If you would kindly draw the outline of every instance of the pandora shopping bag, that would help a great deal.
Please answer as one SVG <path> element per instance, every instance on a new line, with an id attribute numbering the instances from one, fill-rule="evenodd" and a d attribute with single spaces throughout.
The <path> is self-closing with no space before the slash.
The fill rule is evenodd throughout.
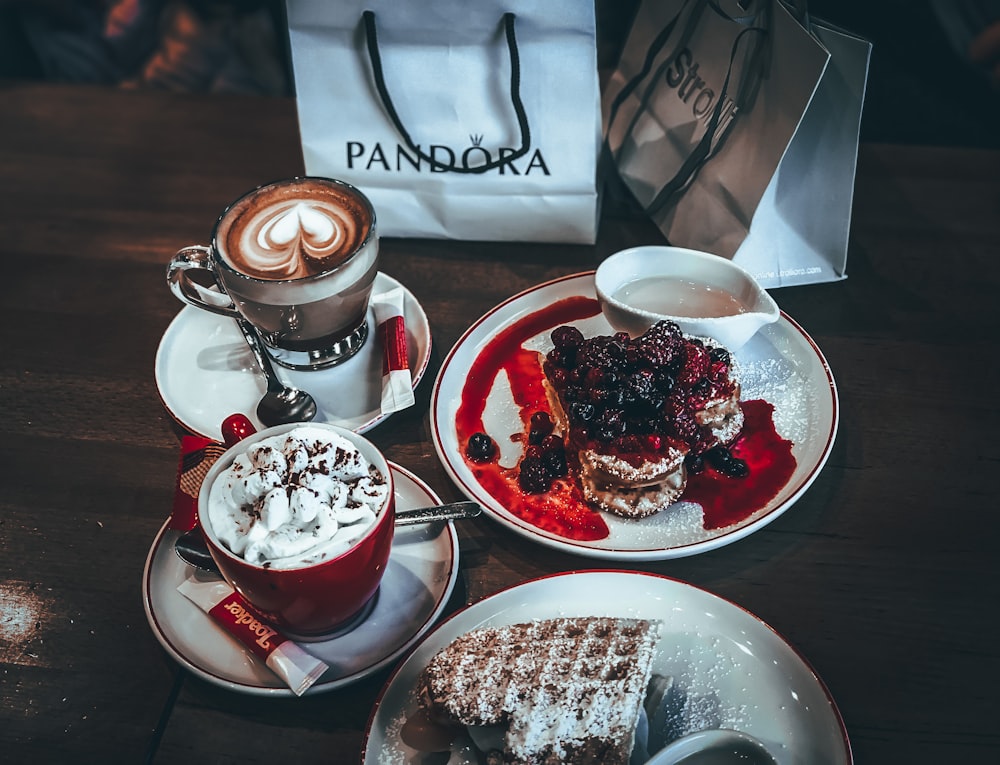
<path id="1" fill-rule="evenodd" d="M 642 2 L 620 62 L 604 93 L 607 140 L 623 180 L 672 244 L 704 250 L 735 260 L 767 287 L 844 279 L 860 120 L 871 43 L 794 13 L 778 0 L 751 0 L 741 3 L 718 0 L 661 0 Z"/>
<path id="2" fill-rule="evenodd" d="M 287 0 L 287 13 L 303 154 L 308 174 L 337 177 L 361 188 L 374 204 L 382 235 L 487 240 L 594 242 L 598 211 L 597 163 L 602 144 L 594 4 L 585 0 L 484 0 L 474 3 L 448 0 Z"/>

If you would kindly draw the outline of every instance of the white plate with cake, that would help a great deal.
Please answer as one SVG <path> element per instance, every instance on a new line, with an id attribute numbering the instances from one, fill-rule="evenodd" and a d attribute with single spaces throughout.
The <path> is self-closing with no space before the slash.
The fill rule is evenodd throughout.
<path id="1" fill-rule="evenodd" d="M 480 503 L 494 519 L 532 540 L 570 553 L 613 560 L 661 560 L 701 553 L 737 541 L 773 521 L 796 502 L 819 474 L 833 447 L 839 416 L 837 390 L 831 371 L 819 348 L 799 325 L 784 313 L 733 353 L 715 349 L 710 340 L 683 337 L 682 352 L 704 361 L 703 370 L 691 376 L 670 357 L 649 352 L 640 373 L 657 383 L 660 398 L 642 399 L 652 384 L 632 372 L 634 355 L 654 342 L 645 336 L 620 341 L 602 314 L 594 289 L 594 272 L 583 272 L 545 283 L 509 298 L 475 322 L 449 352 L 435 382 L 431 403 L 432 440 L 447 472 L 463 492 Z M 537 482 L 530 481 L 525 459 L 532 451 L 550 464 L 559 464 L 558 454 L 547 454 L 543 431 L 533 418 L 551 419 L 556 435 L 567 436 L 593 406 L 563 398 L 552 361 L 560 351 L 552 339 L 569 327 L 597 359 L 595 348 L 623 342 L 631 364 L 595 377 L 579 375 L 573 396 L 594 398 L 600 415 L 586 422 L 585 435 L 612 428 L 607 455 L 569 449 L 568 469 Z M 728 396 L 739 403 L 739 427 L 734 431 L 728 418 L 696 429 L 687 444 L 677 442 L 681 419 L 709 422 L 711 411 L 729 409 Z M 626 426 L 607 413 L 616 404 L 628 414 Z M 640 465 L 637 476 L 627 476 L 629 464 Z M 690 398 L 687 411 L 681 407 L 682 393 Z M 646 408 L 630 409 L 637 400 Z M 608 462 L 623 469 L 608 471 Z"/>
<path id="2" fill-rule="evenodd" d="M 738 730 L 759 740 L 780 765 L 849 765 L 854 762 L 844 722 L 826 686 L 802 656 L 770 627 L 739 606 L 688 583 L 644 572 L 582 571 L 536 579 L 502 591 L 460 611 L 430 631 L 388 680 L 369 721 L 363 765 L 474 765 L 484 748 L 502 750 L 516 762 L 555 753 L 559 761 L 572 763 L 583 750 L 601 762 L 639 764 L 661 744 L 701 730 Z"/>

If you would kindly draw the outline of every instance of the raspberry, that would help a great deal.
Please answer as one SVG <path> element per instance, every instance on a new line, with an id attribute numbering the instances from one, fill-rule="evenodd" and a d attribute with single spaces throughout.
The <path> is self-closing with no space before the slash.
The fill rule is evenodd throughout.
<path id="1" fill-rule="evenodd" d="M 714 382 L 720 383 L 726 380 L 729 370 L 729 366 L 727 363 L 720 361 L 712 361 L 708 377 Z"/>
<path id="2" fill-rule="evenodd" d="M 698 426 L 694 418 L 693 414 L 686 410 L 684 410 L 677 415 L 671 422 L 673 430 L 679 438 L 690 443 L 693 440 L 697 438 L 698 432 Z"/>
<path id="3" fill-rule="evenodd" d="M 688 387 L 692 386 L 708 374 L 710 366 L 710 360 L 708 352 L 704 347 L 692 343 L 688 345 L 687 351 L 683 367 L 677 381 Z"/>

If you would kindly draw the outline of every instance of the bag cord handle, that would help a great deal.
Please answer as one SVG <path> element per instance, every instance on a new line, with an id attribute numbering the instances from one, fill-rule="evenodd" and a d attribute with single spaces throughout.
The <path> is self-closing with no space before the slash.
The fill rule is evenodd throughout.
<path id="1" fill-rule="evenodd" d="M 734 17 L 725 13 L 715 0 L 684 0 L 680 10 L 651 42 L 641 70 L 623 87 L 609 108 L 608 133 L 623 102 L 649 75 L 655 60 L 661 53 L 688 5 L 693 3 L 693 8 L 672 50 L 664 59 L 648 82 L 640 98 L 640 104 L 625 131 L 626 136 L 630 135 L 639 119 L 646 110 L 664 72 L 676 54 L 690 39 L 703 11 L 707 7 L 727 20 L 745 27 L 734 40 L 724 83 L 703 136 L 676 174 L 656 195 L 646 208 L 647 213 L 654 214 L 664 207 L 674 196 L 687 188 L 703 165 L 720 149 L 728 133 L 728 128 L 717 140 L 715 135 L 728 95 L 729 85 L 739 46 L 745 34 L 753 32 L 760 33 L 760 37 L 750 56 L 750 81 L 744 78 L 734 102 L 739 109 L 747 102 L 752 102 L 764 72 L 769 64 L 769 55 L 762 43 L 768 38 L 769 14 L 767 10 Z M 765 19 L 762 27 L 752 26 L 760 14 Z M 751 0 L 738 5 L 744 11 L 752 4 Z"/>
<path id="2" fill-rule="evenodd" d="M 715 135 L 726 100 L 735 59 L 742 38 L 749 33 L 767 34 L 759 27 L 748 27 L 738 34 L 732 46 L 729 65 L 719 97 L 703 136 L 695 148 L 686 159 L 672 180 L 660 190 L 646 208 L 647 214 L 655 214 L 668 204 L 675 195 L 684 191 L 707 161 L 717 152 L 729 131 L 727 130 L 715 141 Z"/>
<path id="3" fill-rule="evenodd" d="M 510 96 L 520 131 L 520 147 L 512 153 L 503 155 L 482 165 L 458 167 L 442 163 L 420 149 L 404 126 L 396 110 L 386 85 L 378 44 L 375 15 L 372 10 L 364 10 L 363 17 L 368 51 L 377 92 L 390 119 L 406 145 L 418 157 L 437 170 L 473 174 L 480 174 L 499 167 L 523 156 L 530 150 L 531 138 L 527 116 L 520 95 L 520 61 L 515 32 L 515 14 L 507 12 L 502 17 L 511 65 Z"/>

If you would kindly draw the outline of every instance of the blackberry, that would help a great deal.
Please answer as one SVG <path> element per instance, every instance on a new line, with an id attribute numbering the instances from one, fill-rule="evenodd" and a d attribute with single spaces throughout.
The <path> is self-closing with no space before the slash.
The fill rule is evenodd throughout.
<path id="1" fill-rule="evenodd" d="M 566 476 L 568 472 L 568 465 L 565 451 L 560 441 L 559 447 L 543 451 L 541 459 L 543 466 L 550 477 L 557 478 Z"/>
<path id="2" fill-rule="evenodd" d="M 709 356 L 712 362 L 720 362 L 727 365 L 731 365 L 731 355 L 728 350 L 720 346 L 714 346 L 709 351 Z"/>
<path id="3" fill-rule="evenodd" d="M 685 459 L 685 467 L 690 474 L 696 475 L 702 473 L 705 468 L 705 461 L 703 456 L 699 455 L 689 455 Z"/>
<path id="4" fill-rule="evenodd" d="M 580 422 L 588 422 L 593 419 L 595 412 L 595 408 L 593 404 L 575 401 L 570 404 L 569 411 L 569 416 L 573 421 Z"/>
<path id="5" fill-rule="evenodd" d="M 569 369 L 574 366 L 576 359 L 576 352 L 575 348 L 567 348 L 557 347 L 546 353 L 546 359 L 553 365 L 558 368 L 565 369 Z"/>
<path id="6" fill-rule="evenodd" d="M 655 376 L 651 369 L 643 369 L 635 372 L 626 380 L 626 394 L 631 400 L 638 401 L 648 400 L 652 395 L 655 389 Z"/>
<path id="7" fill-rule="evenodd" d="M 563 439 L 558 436 L 553 434 L 546 437 L 543 440 L 540 445 L 542 451 L 546 452 L 558 449 L 564 449 Z"/>
<path id="8" fill-rule="evenodd" d="M 495 458 L 498 451 L 495 441 L 487 434 L 483 432 L 477 432 L 472 435 L 467 442 L 466 451 L 466 456 L 475 462 L 483 463 L 488 462 Z"/>
<path id="9" fill-rule="evenodd" d="M 622 435 L 625 430 L 625 419 L 620 409 L 607 409 L 599 415 L 595 423 L 597 437 L 601 440 L 606 441 L 610 441 Z"/>
<path id="10" fill-rule="evenodd" d="M 676 383 L 675 377 L 665 368 L 661 369 L 658 369 L 655 374 L 655 385 L 658 390 L 665 394 L 669 394 Z"/>
<path id="11" fill-rule="evenodd" d="M 582 332 L 574 326 L 564 325 L 554 329 L 550 336 L 554 346 L 559 349 L 577 348 L 585 341 Z"/>
<path id="12" fill-rule="evenodd" d="M 518 479 L 521 489 L 528 493 L 535 494 L 547 492 L 551 485 L 551 477 L 542 462 L 541 457 L 527 456 L 521 461 Z"/>
<path id="13" fill-rule="evenodd" d="M 605 375 L 604 370 L 600 368 L 595 367 L 588 370 L 584 378 L 584 385 L 587 387 L 595 387 L 601 384 Z"/>

